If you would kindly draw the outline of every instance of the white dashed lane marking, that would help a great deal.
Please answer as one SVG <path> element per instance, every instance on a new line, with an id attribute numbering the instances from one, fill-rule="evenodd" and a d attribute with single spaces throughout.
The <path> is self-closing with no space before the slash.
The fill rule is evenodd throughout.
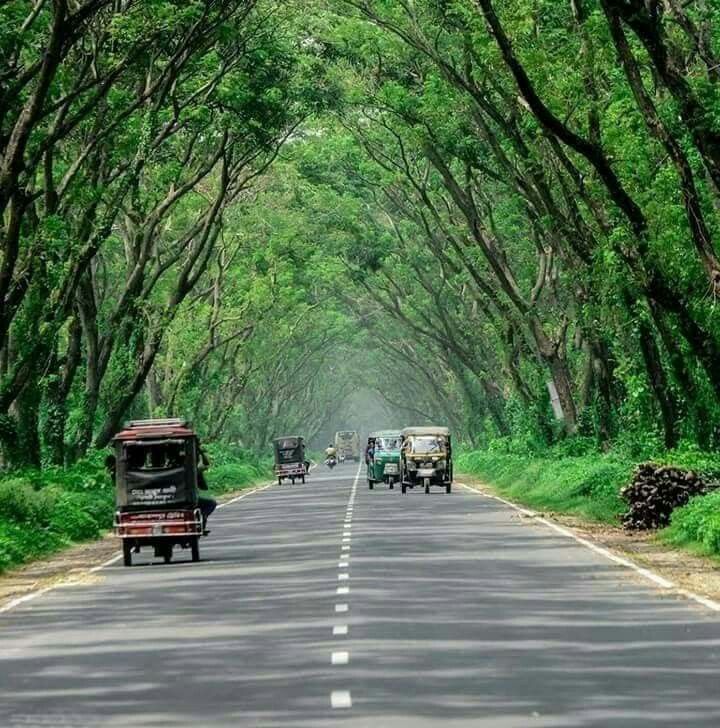
<path id="1" fill-rule="evenodd" d="M 343 709 L 352 707 L 352 701 L 350 691 L 333 691 L 331 694 L 331 707 L 334 709 Z"/>
<path id="2" fill-rule="evenodd" d="M 350 549 L 353 507 L 362 465 L 359 464 L 351 490 L 343 525 L 341 544 L 341 554 L 338 569 L 347 569 L 349 565 L 349 553 Z M 344 690 L 331 691 L 331 707 L 335 709 L 350 708 L 352 703 L 350 691 Z M 350 653 L 346 651 L 332 651 L 331 656 L 331 664 L 335 666 L 348 664 L 350 659 Z M 333 626 L 333 636 L 346 636 L 348 632 L 348 624 L 341 624 Z M 349 609 L 348 603 L 336 603 L 335 608 L 335 613 L 347 613 Z M 336 591 L 337 595 L 349 595 L 349 586 L 338 586 Z M 349 581 L 349 573 L 344 571 L 338 574 L 338 581 L 343 582 Z"/>

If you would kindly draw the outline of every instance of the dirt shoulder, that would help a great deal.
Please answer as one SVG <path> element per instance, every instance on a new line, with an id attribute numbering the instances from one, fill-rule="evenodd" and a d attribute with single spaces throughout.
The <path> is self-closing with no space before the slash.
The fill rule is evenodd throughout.
<path id="1" fill-rule="evenodd" d="M 38 560 L 0 574 L 0 610 L 12 602 L 29 594 L 62 585 L 76 584 L 92 578 L 92 569 L 103 564 L 119 554 L 119 541 L 109 532 L 99 540 L 71 546 L 46 558 Z M 239 496 L 251 493 L 267 485 L 266 483 L 259 484 L 223 495 L 217 499 L 219 503 L 224 503 Z"/>
<path id="2" fill-rule="evenodd" d="M 528 509 L 541 516 L 571 530 L 580 537 L 598 544 L 619 555 L 629 559 L 639 566 L 649 569 L 675 584 L 678 592 L 687 591 L 720 602 L 720 561 L 692 554 L 687 551 L 674 548 L 661 542 L 654 533 L 642 533 L 628 532 L 622 528 L 590 522 L 578 517 L 550 512 Z M 495 496 L 500 495 L 492 487 L 471 476 L 460 475 L 457 480 L 465 485 L 486 495 Z M 518 518 L 528 518 L 519 514 Z"/>

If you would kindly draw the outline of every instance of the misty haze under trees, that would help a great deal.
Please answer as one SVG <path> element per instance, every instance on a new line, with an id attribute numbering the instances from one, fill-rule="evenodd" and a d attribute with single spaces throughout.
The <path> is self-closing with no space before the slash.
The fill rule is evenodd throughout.
<path id="1" fill-rule="evenodd" d="M 458 440 L 478 447 L 507 436 L 546 446 L 569 437 L 589 437 L 598 445 L 720 447 L 720 259 L 720 5 L 709 0 L 307 0 L 9 0 L 0 4 L 0 439 L 4 466 L 68 464 L 106 445 L 125 418 L 185 414 L 203 436 L 261 452 L 272 437 L 292 431 L 321 442 L 334 427 L 435 423 L 451 426 Z"/>

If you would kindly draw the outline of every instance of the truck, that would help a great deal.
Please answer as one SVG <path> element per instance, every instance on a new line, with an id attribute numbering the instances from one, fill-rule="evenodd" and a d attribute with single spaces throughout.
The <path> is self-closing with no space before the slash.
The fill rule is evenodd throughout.
<path id="1" fill-rule="evenodd" d="M 360 461 L 360 439 L 357 431 L 338 431 L 335 435 L 335 447 L 338 459 L 341 462 L 352 459 L 355 463 Z"/>

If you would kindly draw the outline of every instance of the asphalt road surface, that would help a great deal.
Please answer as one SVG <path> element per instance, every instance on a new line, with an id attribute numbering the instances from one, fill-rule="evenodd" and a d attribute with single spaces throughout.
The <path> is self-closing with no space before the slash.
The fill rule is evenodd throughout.
<path id="1" fill-rule="evenodd" d="M 457 487 L 452 494 L 369 490 L 355 465 L 313 472 L 307 485 L 273 487 L 248 496 L 215 514 L 211 536 L 203 542 L 201 564 L 183 563 L 185 551 L 170 566 L 145 560 L 131 570 L 115 564 L 93 575 L 82 585 L 57 589 L 0 616 L 0 726 L 94 727 L 99 726 L 303 726 L 402 727 L 655 726 L 720 726 L 720 618 L 682 599 L 664 596 L 632 573 L 539 524 L 521 522 L 514 510 Z"/>

